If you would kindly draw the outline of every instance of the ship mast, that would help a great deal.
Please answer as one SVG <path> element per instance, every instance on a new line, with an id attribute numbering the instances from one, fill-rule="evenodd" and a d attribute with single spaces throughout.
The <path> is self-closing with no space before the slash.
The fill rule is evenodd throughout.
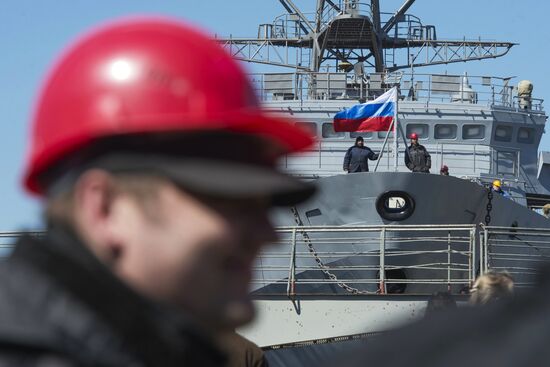
<path id="1" fill-rule="evenodd" d="M 416 0 L 406 0 L 397 11 L 390 13 L 381 12 L 379 0 L 372 0 L 367 4 L 354 0 L 316 0 L 315 12 L 306 12 L 299 8 L 293 0 L 279 0 L 286 13 L 278 17 L 271 23 L 266 23 L 259 26 L 257 37 L 247 38 L 236 38 L 232 37 L 218 39 L 235 58 L 245 61 L 284 67 L 313 72 L 317 72 L 324 68 L 335 68 L 341 70 L 359 64 L 379 73 L 427 66 L 493 58 L 504 56 L 516 44 L 509 42 L 473 40 L 442 40 L 437 38 L 436 29 L 434 25 L 424 25 L 418 17 L 407 13 Z"/>

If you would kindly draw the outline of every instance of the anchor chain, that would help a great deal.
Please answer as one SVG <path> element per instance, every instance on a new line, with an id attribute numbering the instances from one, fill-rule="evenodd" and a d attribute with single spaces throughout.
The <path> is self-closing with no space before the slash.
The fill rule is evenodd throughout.
<path id="1" fill-rule="evenodd" d="M 378 294 L 379 290 L 375 292 L 360 290 L 345 283 L 339 280 L 335 274 L 330 271 L 328 266 L 325 265 L 323 261 L 319 256 L 316 250 L 313 245 L 311 240 L 308 234 L 305 230 L 301 229 L 300 231 L 302 235 L 303 241 L 307 244 L 308 250 L 313 256 L 318 266 L 323 273 L 330 279 L 336 282 L 337 285 L 344 290 L 353 294 Z M 294 216 L 295 221 L 298 227 L 302 227 L 304 226 L 296 208 L 292 206 L 291 210 Z"/>

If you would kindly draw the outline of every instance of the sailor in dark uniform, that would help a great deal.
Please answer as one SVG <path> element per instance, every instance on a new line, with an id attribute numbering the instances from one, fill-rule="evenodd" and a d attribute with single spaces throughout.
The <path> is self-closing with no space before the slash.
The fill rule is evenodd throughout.
<path id="1" fill-rule="evenodd" d="M 349 173 L 364 172 L 369 172 L 368 160 L 378 160 L 379 154 L 375 153 L 369 148 L 364 145 L 364 139 L 359 135 L 356 139 L 355 145 L 349 148 L 346 153 L 344 160 L 343 169 Z"/>

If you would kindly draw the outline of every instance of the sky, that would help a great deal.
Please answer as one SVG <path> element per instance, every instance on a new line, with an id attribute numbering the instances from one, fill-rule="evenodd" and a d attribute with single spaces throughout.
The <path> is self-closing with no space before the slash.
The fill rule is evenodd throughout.
<path id="1" fill-rule="evenodd" d="M 38 200 L 27 195 L 21 188 L 20 179 L 25 155 L 28 129 L 35 97 L 43 76 L 59 52 L 80 33 L 99 23 L 119 17 L 148 14 L 165 15 L 187 20 L 221 36 L 252 37 L 257 35 L 257 25 L 270 22 L 285 11 L 277 0 L 212 0 L 206 1 L 169 0 L 0 0 L 0 150 L 0 231 L 34 229 L 41 227 L 41 206 Z M 506 56 L 499 59 L 457 64 L 435 68 L 431 72 L 468 73 L 472 75 L 517 76 L 516 81 L 529 78 L 534 84 L 534 98 L 550 99 L 550 74 L 547 65 L 549 61 L 550 29 L 548 25 L 550 2 L 531 0 L 518 1 L 506 0 L 417 0 L 408 12 L 421 18 L 424 24 L 436 24 L 438 39 L 479 38 L 520 43 Z M 401 4 L 400 0 L 380 0 L 382 12 L 394 12 Z M 294 0 L 305 11 L 313 11 L 316 0 Z M 550 151 L 550 135 L 543 138 L 540 149 Z"/>

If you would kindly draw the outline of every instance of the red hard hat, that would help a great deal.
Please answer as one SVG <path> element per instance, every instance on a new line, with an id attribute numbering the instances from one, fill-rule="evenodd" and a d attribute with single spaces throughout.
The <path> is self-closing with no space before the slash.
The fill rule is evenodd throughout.
<path id="1" fill-rule="evenodd" d="M 62 56 L 46 80 L 38 99 L 33 119 L 32 132 L 24 176 L 24 185 L 31 192 L 44 194 L 45 188 L 40 186 L 39 177 L 60 162 L 102 138 L 143 133 L 202 131 L 219 130 L 257 135 L 268 139 L 281 147 L 281 154 L 302 150 L 313 143 L 308 133 L 279 117 L 267 116 L 260 106 L 250 82 L 244 72 L 234 59 L 204 33 L 177 21 L 150 18 L 119 21 L 98 29 L 81 39 Z"/>
<path id="2" fill-rule="evenodd" d="M 410 135 L 410 139 L 418 139 L 418 137 L 417 133 L 413 133 Z"/>

